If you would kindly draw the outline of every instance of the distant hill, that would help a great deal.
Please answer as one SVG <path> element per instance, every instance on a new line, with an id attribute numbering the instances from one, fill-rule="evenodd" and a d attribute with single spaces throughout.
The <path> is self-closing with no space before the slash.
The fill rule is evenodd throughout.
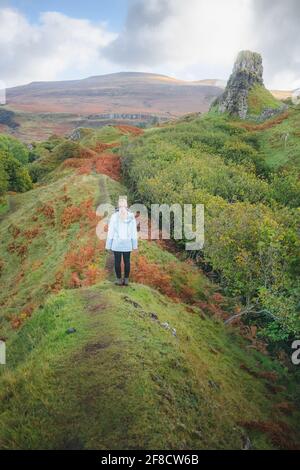
<path id="1" fill-rule="evenodd" d="M 293 90 L 271 90 L 271 92 L 276 99 L 281 100 L 285 100 L 292 97 Z"/>
<path id="2" fill-rule="evenodd" d="M 146 113 L 153 114 L 163 117 L 177 116 L 191 112 L 203 112 L 208 110 L 213 99 L 221 93 L 222 89 L 217 80 L 191 81 L 178 80 L 167 76 L 149 73 L 129 72 L 121 72 L 78 80 L 51 82 L 34 82 L 27 85 L 7 89 L 7 103 L 13 110 L 40 113 L 50 112 L 57 113 L 104 114 L 117 113 L 131 114 L 136 113 Z"/>
<path id="3" fill-rule="evenodd" d="M 108 124 L 130 124 L 139 125 L 152 124 L 178 118 L 187 114 L 207 112 L 215 98 L 221 95 L 226 85 L 224 81 L 216 79 L 208 79 L 193 81 L 180 80 L 164 75 L 150 73 L 132 72 L 121 72 L 78 80 L 39 82 L 33 82 L 29 84 L 7 89 L 7 105 L 1 107 L 3 113 L 8 110 L 13 121 L 0 122 L 0 131 L 9 133 L 26 142 L 34 140 L 41 141 L 53 134 L 62 135 L 77 127 L 102 127 Z"/>

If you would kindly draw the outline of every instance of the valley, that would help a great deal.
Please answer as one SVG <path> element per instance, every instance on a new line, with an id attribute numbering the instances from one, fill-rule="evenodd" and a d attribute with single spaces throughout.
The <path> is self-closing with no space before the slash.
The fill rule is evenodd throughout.
<path id="1" fill-rule="evenodd" d="M 210 96 L 217 91 L 218 96 L 204 114 L 194 95 L 194 109 L 184 97 L 189 113 L 166 106 L 154 108 L 165 118 L 173 112 L 172 119 L 150 123 L 144 128 L 122 120 L 92 127 L 74 117 L 80 108 L 68 107 L 64 97 L 51 112 L 48 97 L 57 99 L 64 86 L 32 85 L 30 99 L 17 90 L 7 97 L 14 113 L 5 116 L 18 127 L 1 127 L 0 142 L 0 282 L 0 339 L 6 343 L 7 363 L 0 367 L 0 449 L 94 449 L 98 450 L 165 449 L 244 449 L 296 450 L 300 443 L 299 370 L 291 360 L 291 343 L 299 334 L 299 188 L 300 108 L 277 101 L 263 86 L 260 56 L 247 52 L 241 54 L 225 90 L 215 90 L 214 83 L 208 85 Z M 127 194 L 129 203 L 205 204 L 205 244 L 203 250 L 185 252 L 184 241 L 139 240 L 139 250 L 133 253 L 129 287 L 116 287 L 111 254 L 95 233 L 101 219 L 97 214 L 98 204 L 108 202 L 116 206 L 120 194 Z M 105 113 L 144 113 L 146 109 L 120 108 L 113 110 L 90 109 L 89 96 L 81 93 L 88 113 Z M 171 87 L 172 79 L 160 76 L 158 81 Z M 137 74 L 137 98 L 142 87 Z M 234 91 L 239 82 L 239 100 Z M 29 110 L 32 119 L 25 121 Z M 77 81 L 73 89 L 81 89 Z"/>

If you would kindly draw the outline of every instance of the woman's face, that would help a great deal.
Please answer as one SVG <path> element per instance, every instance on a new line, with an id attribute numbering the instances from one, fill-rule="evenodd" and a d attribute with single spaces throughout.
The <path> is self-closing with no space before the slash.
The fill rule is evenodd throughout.
<path id="1" fill-rule="evenodd" d="M 119 208 L 127 208 L 127 200 L 125 199 L 120 199 L 119 202 Z"/>

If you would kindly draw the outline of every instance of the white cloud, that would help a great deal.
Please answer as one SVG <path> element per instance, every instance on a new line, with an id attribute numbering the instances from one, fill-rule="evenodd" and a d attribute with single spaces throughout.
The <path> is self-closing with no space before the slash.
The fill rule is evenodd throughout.
<path id="1" fill-rule="evenodd" d="M 104 51 L 105 55 L 116 63 L 132 68 L 165 73 L 187 79 L 216 78 L 227 79 L 232 70 L 233 62 L 238 52 L 243 49 L 249 49 L 262 53 L 265 72 L 264 75 L 267 86 L 274 88 L 295 88 L 300 86 L 300 56 L 298 36 L 300 16 L 300 0 L 146 0 L 131 0 L 126 22 L 117 39 L 108 44 Z"/>
<path id="2" fill-rule="evenodd" d="M 50 80 L 64 78 L 76 78 L 90 74 L 99 74 L 111 71 L 112 67 L 105 58 L 101 57 L 101 50 L 117 36 L 108 31 L 104 23 L 94 24 L 88 20 L 71 18 L 58 12 L 48 12 L 41 14 L 39 22 L 35 24 L 31 24 L 24 15 L 14 9 L 3 7 L 0 11 L 0 79 L 5 82 L 7 86 L 22 84 L 36 80 Z"/>
<path id="3" fill-rule="evenodd" d="M 250 47 L 252 42 L 249 27 L 252 19 L 251 0 L 190 0 L 186 1 L 180 0 L 132 0 L 130 6 L 125 27 L 116 40 L 109 44 L 105 50 L 106 56 L 117 63 L 130 67 L 149 68 L 173 74 L 183 78 L 196 79 L 207 77 L 216 77 L 225 78 L 230 73 L 234 59 L 239 50 Z"/>
<path id="4" fill-rule="evenodd" d="M 268 85 L 273 88 L 285 88 L 294 89 L 300 87 L 300 55 L 299 34 L 300 12 L 300 4 L 299 0 L 253 0 L 252 6 L 254 14 L 252 28 L 256 41 L 256 49 L 263 54 L 265 69 L 265 79 Z"/>
<path id="5" fill-rule="evenodd" d="M 124 70 L 131 70 L 161 73 L 188 80 L 211 78 L 227 79 L 231 72 L 235 57 L 240 49 L 251 49 L 262 53 L 265 71 L 265 79 L 267 86 L 275 88 L 295 88 L 300 86 L 300 75 L 299 44 L 297 40 L 300 11 L 300 0 L 215 0 L 129 0 L 128 15 L 123 28 L 118 34 L 110 32 L 105 23 L 95 23 L 86 19 L 75 19 L 57 12 L 42 13 L 38 22 L 32 23 L 18 10 L 0 7 L 0 78 L 9 86 L 37 80 L 72 79 Z"/>

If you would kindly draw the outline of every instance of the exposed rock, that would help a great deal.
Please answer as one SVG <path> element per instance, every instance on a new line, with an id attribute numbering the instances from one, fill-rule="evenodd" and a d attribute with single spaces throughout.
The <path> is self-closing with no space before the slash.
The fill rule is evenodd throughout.
<path id="1" fill-rule="evenodd" d="M 176 329 L 171 327 L 168 322 L 164 322 L 159 324 L 165 329 L 171 331 L 171 332 L 173 336 L 177 336 L 177 334 Z"/>
<path id="2" fill-rule="evenodd" d="M 158 320 L 158 315 L 156 313 L 152 312 L 150 312 L 150 315 L 151 319 L 156 320 Z"/>
<path id="3" fill-rule="evenodd" d="M 69 140 L 75 141 L 79 141 L 80 140 L 91 133 L 91 130 L 83 127 L 76 127 L 68 136 Z"/>
<path id="4" fill-rule="evenodd" d="M 267 97 L 270 93 L 264 88 L 263 77 L 263 67 L 261 54 L 249 51 L 241 51 L 238 56 L 234 65 L 233 71 L 228 81 L 227 85 L 223 94 L 218 98 L 214 104 L 221 113 L 227 112 L 231 115 L 240 117 L 242 119 L 249 117 L 249 104 L 248 100 L 250 91 L 255 86 L 263 87 L 263 96 L 264 94 L 264 89 Z M 258 120 L 264 120 L 282 111 L 283 107 L 277 106 L 275 102 L 275 109 L 266 108 L 258 118 Z"/>
<path id="5" fill-rule="evenodd" d="M 249 437 L 249 436 L 244 435 L 246 436 L 243 436 L 242 441 L 243 441 L 242 446 L 242 450 L 251 450 L 252 446 L 251 441 Z"/>
<path id="6" fill-rule="evenodd" d="M 142 308 L 140 304 L 133 300 L 129 297 L 127 296 L 123 296 L 124 301 L 130 304 L 135 308 L 140 309 Z"/>
<path id="7" fill-rule="evenodd" d="M 220 385 L 216 382 L 212 380 L 209 380 L 208 383 L 210 387 L 216 390 L 219 390 L 220 389 Z"/>
<path id="8" fill-rule="evenodd" d="M 264 110 L 259 117 L 258 120 L 263 121 L 264 121 L 279 114 L 288 109 L 288 106 L 284 104 L 280 107 L 275 109 L 271 108 L 265 108 Z"/>
<path id="9" fill-rule="evenodd" d="M 66 332 L 68 334 L 72 334 L 76 332 L 77 331 L 76 328 L 71 327 L 67 329 Z"/>

